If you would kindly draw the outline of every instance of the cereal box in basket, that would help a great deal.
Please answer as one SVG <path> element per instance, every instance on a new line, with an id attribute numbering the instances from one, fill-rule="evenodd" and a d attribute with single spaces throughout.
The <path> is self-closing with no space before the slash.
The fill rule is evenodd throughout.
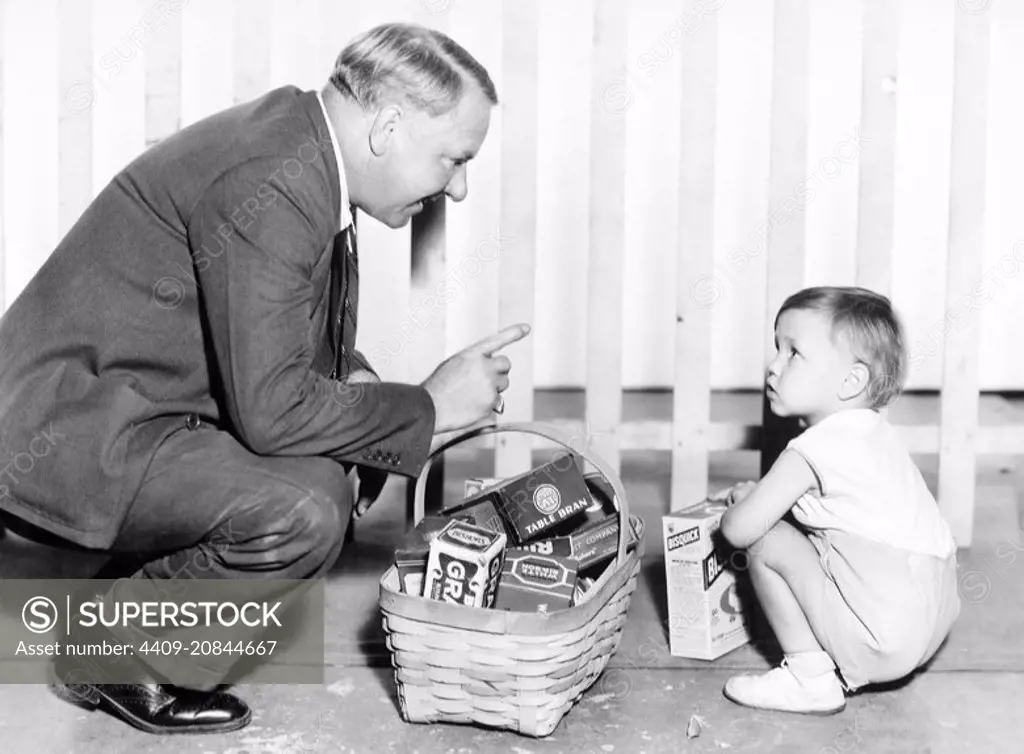
<path id="1" fill-rule="evenodd" d="M 580 518 L 579 523 L 575 528 L 581 528 L 593 523 L 604 520 L 610 516 L 616 515 L 618 507 L 614 501 L 615 496 L 612 486 L 599 473 L 589 473 L 584 475 L 585 482 L 590 492 L 592 499 L 592 503 Z"/>
<path id="2" fill-rule="evenodd" d="M 401 544 L 395 549 L 394 556 L 395 565 L 398 572 L 400 587 L 404 593 L 422 596 L 423 581 L 428 560 L 430 541 L 452 520 L 446 516 L 429 515 L 425 517 L 417 526 L 406 534 Z"/>
<path id="3" fill-rule="evenodd" d="M 550 462 L 504 482 L 497 489 L 500 511 L 517 545 L 560 532 L 560 525 L 574 528 L 593 501 L 574 454 L 565 453 L 555 458 Z"/>
<path id="4" fill-rule="evenodd" d="M 579 567 L 582 571 L 612 559 L 617 555 L 619 539 L 619 518 L 617 513 L 603 519 L 585 525 L 570 535 L 573 556 L 579 561 Z M 627 551 L 632 550 L 643 535 L 644 526 L 643 520 L 635 516 L 630 516 L 630 527 L 627 537 Z"/>
<path id="5" fill-rule="evenodd" d="M 480 493 L 442 511 L 445 516 L 456 517 L 492 531 L 509 534 L 505 521 L 499 513 L 499 499 L 496 491 L 489 491 Z"/>
<path id="6" fill-rule="evenodd" d="M 480 527 L 458 520 L 451 520 L 431 542 L 422 596 L 435 600 L 476 607 L 489 607 L 493 605 L 495 592 L 500 575 L 507 538 L 505 534 Z"/>
<path id="7" fill-rule="evenodd" d="M 670 653 L 675 656 L 711 660 L 751 641 L 751 629 L 737 587 L 737 580 L 719 536 L 721 517 L 727 508 L 723 502 L 706 501 L 689 508 L 673 512 L 663 517 L 666 578 L 668 604 Z"/>
<path id="8" fill-rule="evenodd" d="M 467 498 L 473 497 L 484 491 L 500 484 L 504 480 L 499 478 L 479 478 L 476 477 L 467 479 L 464 483 L 464 497 Z"/>
<path id="9" fill-rule="evenodd" d="M 575 560 L 570 557 L 540 554 L 530 549 L 514 547 L 507 549 L 494 608 L 525 612 L 549 612 L 569 607 L 572 603 L 576 585 L 577 569 Z"/>

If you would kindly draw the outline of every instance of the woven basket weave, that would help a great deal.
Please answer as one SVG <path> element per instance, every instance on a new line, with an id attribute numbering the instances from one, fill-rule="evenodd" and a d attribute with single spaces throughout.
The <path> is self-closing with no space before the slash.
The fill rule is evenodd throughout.
<path id="1" fill-rule="evenodd" d="M 536 737 L 548 736 L 581 695 L 597 680 L 619 643 L 632 593 L 636 588 L 643 547 L 642 540 L 627 554 L 628 505 L 619 477 L 594 452 L 577 453 L 597 469 L 613 489 L 620 525 L 617 557 L 576 606 L 544 614 L 473 608 L 402 593 L 394 566 L 381 578 L 379 602 L 388 646 L 391 652 L 402 715 L 406 721 L 417 723 L 443 722 L 482 725 Z M 427 461 L 416 483 L 416 501 L 422 504 L 427 476 L 433 460 L 447 449 L 470 438 L 492 433 L 513 431 L 538 435 L 570 448 L 569 442 L 555 429 L 532 423 L 487 427 L 464 434 L 437 449 Z"/>

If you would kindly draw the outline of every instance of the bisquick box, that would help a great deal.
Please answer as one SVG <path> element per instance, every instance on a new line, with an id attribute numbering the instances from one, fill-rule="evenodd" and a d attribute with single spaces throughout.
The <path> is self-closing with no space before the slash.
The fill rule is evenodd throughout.
<path id="1" fill-rule="evenodd" d="M 555 458 L 550 462 L 504 482 L 494 491 L 500 512 L 507 524 L 515 544 L 521 544 L 576 527 L 593 501 L 574 454 L 565 453 Z"/>
<path id="2" fill-rule="evenodd" d="M 495 593 L 502 566 L 507 537 L 503 534 L 459 520 L 450 520 L 431 542 L 422 596 L 434 600 L 475 607 L 491 607 L 494 603 Z"/>
<path id="3" fill-rule="evenodd" d="M 514 547 L 506 551 L 495 603 L 496 609 L 524 612 L 550 612 L 571 606 L 576 589 L 577 569 L 576 561 L 570 557 L 540 554 L 526 548 Z"/>
<path id="4" fill-rule="evenodd" d="M 470 522 L 477 526 L 508 535 L 509 533 L 506 523 L 499 513 L 499 499 L 497 493 L 493 491 L 487 491 L 442 511 L 445 516 L 456 517 Z"/>
<path id="5" fill-rule="evenodd" d="M 728 508 L 724 502 L 707 501 L 663 516 L 663 526 L 669 622 L 669 646 L 671 656 L 713 660 L 749 642 L 751 638 L 749 612 L 743 609 L 744 596 L 738 588 L 736 575 L 729 560 L 729 550 L 719 538 L 721 517 Z"/>
<path id="6" fill-rule="evenodd" d="M 432 515 L 424 517 L 415 528 L 406 533 L 402 543 L 395 551 L 394 559 L 402 592 L 418 596 L 422 595 L 424 577 L 428 559 L 430 542 L 452 519 L 446 516 Z"/>

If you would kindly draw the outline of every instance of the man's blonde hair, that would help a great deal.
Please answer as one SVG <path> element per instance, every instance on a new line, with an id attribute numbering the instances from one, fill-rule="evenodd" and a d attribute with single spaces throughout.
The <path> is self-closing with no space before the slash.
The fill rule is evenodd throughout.
<path id="1" fill-rule="evenodd" d="M 343 94 L 355 100 L 367 111 L 387 101 L 406 101 L 436 117 L 449 112 L 457 106 L 465 90 L 467 78 L 475 82 L 492 104 L 498 104 L 496 90 L 485 68 L 461 46 L 443 33 L 414 24 L 394 23 L 378 26 L 356 37 L 339 54 L 330 77 L 331 83 Z"/>

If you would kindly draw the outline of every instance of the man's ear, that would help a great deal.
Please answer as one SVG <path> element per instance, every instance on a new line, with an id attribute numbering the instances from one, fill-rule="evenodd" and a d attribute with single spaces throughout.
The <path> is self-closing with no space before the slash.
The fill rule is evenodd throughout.
<path id="1" fill-rule="evenodd" d="M 399 122 L 403 116 L 402 108 L 396 104 L 388 104 L 378 111 L 371 126 L 369 137 L 369 146 L 374 156 L 382 156 L 387 151 Z"/>
<path id="2" fill-rule="evenodd" d="M 839 389 L 839 398 L 845 401 L 854 399 L 864 393 L 867 389 L 870 383 L 870 373 L 866 365 L 860 362 L 856 362 L 851 368 Z"/>

